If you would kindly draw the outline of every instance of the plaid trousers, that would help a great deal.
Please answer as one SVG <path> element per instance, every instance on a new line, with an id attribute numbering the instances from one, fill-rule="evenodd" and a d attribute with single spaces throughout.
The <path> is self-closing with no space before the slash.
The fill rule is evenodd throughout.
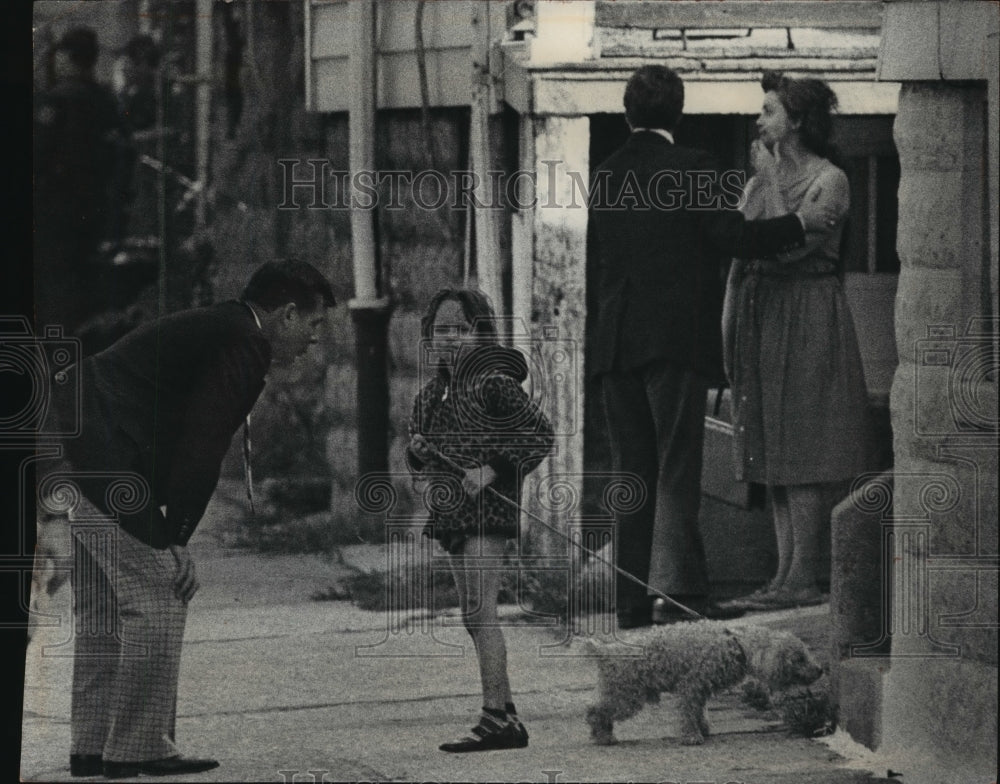
<path id="1" fill-rule="evenodd" d="M 73 526 L 74 553 L 73 588 L 76 621 L 71 714 L 71 753 L 101 755 L 108 761 L 134 762 L 172 757 L 180 753 L 174 741 L 177 688 L 187 605 L 174 596 L 173 583 L 176 567 L 172 552 L 147 546 L 114 524 L 99 527 Z M 79 510 L 77 517 L 102 516 L 92 507 Z"/>

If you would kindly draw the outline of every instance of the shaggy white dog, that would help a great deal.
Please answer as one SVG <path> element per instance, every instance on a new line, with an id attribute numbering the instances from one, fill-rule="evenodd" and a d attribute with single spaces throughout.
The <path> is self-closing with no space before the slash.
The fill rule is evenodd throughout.
<path id="1" fill-rule="evenodd" d="M 595 744 L 614 744 L 613 723 L 636 715 L 646 702 L 658 702 L 660 693 L 669 692 L 679 696 L 682 719 L 682 743 L 689 745 L 702 744 L 709 731 L 704 709 L 709 697 L 752 676 L 772 691 L 811 683 L 821 676 L 822 670 L 799 639 L 788 633 L 757 626 L 710 621 L 698 621 L 620 632 L 620 640 L 634 647 L 587 640 L 584 646 L 598 658 L 598 701 L 587 710 L 587 718 Z"/>

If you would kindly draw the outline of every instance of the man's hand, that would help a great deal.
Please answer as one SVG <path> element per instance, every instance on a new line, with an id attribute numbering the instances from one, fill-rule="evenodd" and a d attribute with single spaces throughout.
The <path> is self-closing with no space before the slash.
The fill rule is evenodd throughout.
<path id="1" fill-rule="evenodd" d="M 818 186 L 814 190 L 807 194 L 797 214 L 806 232 L 828 232 L 836 226 L 838 215 L 832 207 L 819 202 L 819 198 L 822 193 L 822 188 Z"/>
<path id="2" fill-rule="evenodd" d="M 466 469 L 462 483 L 463 489 L 470 498 L 475 498 L 481 493 L 483 489 L 491 484 L 496 479 L 497 475 L 494 469 L 487 465 L 481 467 Z"/>
<path id="3" fill-rule="evenodd" d="M 435 456 L 436 452 L 428 440 L 422 435 L 418 433 L 413 435 L 410 440 L 410 449 L 419 460 L 426 462 Z"/>
<path id="4" fill-rule="evenodd" d="M 177 566 L 173 584 L 175 596 L 186 604 L 193 598 L 200 586 L 196 576 L 194 562 L 186 547 L 181 545 L 169 545 L 169 548 L 175 559 Z"/>

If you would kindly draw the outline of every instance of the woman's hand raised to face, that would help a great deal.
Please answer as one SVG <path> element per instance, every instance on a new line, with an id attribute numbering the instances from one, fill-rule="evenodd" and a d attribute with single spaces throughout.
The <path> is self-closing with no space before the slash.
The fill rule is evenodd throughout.
<path id="1" fill-rule="evenodd" d="M 776 174 L 780 158 L 779 146 L 775 143 L 773 151 L 769 150 L 759 138 L 752 142 L 750 152 L 750 160 L 751 166 L 755 174 L 762 178 L 768 178 L 772 177 Z"/>

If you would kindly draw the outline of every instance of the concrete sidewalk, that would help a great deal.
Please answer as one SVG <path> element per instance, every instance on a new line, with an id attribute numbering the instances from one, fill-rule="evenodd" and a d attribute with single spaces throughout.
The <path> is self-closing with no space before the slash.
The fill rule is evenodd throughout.
<path id="1" fill-rule="evenodd" d="M 203 586 L 190 608 L 180 680 L 177 738 L 186 755 L 216 757 L 222 765 L 214 771 L 183 777 L 183 781 L 332 781 L 351 780 L 490 781 L 641 781 L 850 784 L 872 780 L 868 771 L 854 769 L 822 743 L 790 735 L 772 715 L 757 713 L 741 704 L 735 694 L 724 695 L 708 705 L 713 737 L 702 747 L 683 747 L 669 697 L 615 728 L 620 744 L 609 748 L 592 745 L 584 718 L 585 706 L 594 699 L 596 677 L 594 663 L 562 646 L 556 630 L 525 625 L 516 608 L 506 608 L 509 668 L 518 707 L 532 737 L 528 749 L 456 755 L 438 752 L 437 744 L 463 734 L 475 721 L 480 703 L 479 682 L 473 649 L 455 614 L 415 615 L 401 632 L 390 632 L 386 614 L 363 611 L 346 602 L 317 602 L 309 598 L 347 573 L 348 565 L 311 556 L 270 557 L 227 551 L 209 531 L 198 533 L 191 545 Z M 70 638 L 70 595 L 66 585 L 47 601 L 54 625 L 36 628 L 27 654 L 21 779 L 31 781 L 72 781 L 68 771 L 71 647 L 58 644 Z M 760 621 L 824 635 L 826 607 L 761 615 Z M 378 550 L 348 548 L 346 560 L 373 567 L 380 557 Z"/>

